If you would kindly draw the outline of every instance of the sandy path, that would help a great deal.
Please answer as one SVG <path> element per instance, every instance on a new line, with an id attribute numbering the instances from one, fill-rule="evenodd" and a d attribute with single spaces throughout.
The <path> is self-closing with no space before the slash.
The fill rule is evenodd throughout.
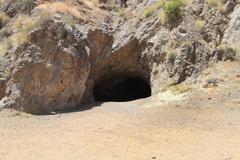
<path id="1" fill-rule="evenodd" d="M 209 159 L 224 160 L 240 160 L 240 110 L 233 110 L 225 108 L 206 108 L 202 109 L 178 107 L 154 107 L 148 108 L 133 102 L 128 103 L 106 103 L 101 106 L 86 111 L 61 114 L 50 116 L 34 116 L 24 115 L 16 116 L 14 112 L 4 111 L 0 112 L 0 160 L 100 160 L 143 160 L 153 159 L 174 160 L 205 160 Z"/>

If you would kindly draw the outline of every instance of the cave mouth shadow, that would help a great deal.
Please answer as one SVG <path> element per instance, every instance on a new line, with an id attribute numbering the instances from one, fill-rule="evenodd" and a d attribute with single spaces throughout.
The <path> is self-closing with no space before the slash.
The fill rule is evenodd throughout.
<path id="1" fill-rule="evenodd" d="M 151 95 L 151 88 L 149 84 L 143 79 L 139 77 L 122 77 L 117 76 L 105 79 L 102 80 L 94 86 L 93 91 L 93 95 L 96 102 L 111 102 L 109 101 L 118 102 L 124 102 L 150 97 Z"/>

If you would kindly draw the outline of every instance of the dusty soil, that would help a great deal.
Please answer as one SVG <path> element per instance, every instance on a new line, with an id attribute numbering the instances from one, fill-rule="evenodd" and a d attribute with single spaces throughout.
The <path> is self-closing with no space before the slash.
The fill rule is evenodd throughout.
<path id="1" fill-rule="evenodd" d="M 121 103 L 110 102 L 101 104 L 88 110 L 65 113 L 60 113 L 56 115 L 36 116 L 4 110 L 0 112 L 0 160 L 107 160 L 148 160 L 152 159 L 171 160 L 205 160 L 209 159 L 224 160 L 240 160 L 240 105 L 239 98 L 233 95 L 238 95 L 239 81 L 235 77 L 235 83 L 231 82 L 231 85 L 221 82 L 218 87 L 208 88 L 203 88 L 199 90 L 195 90 L 183 95 L 170 96 L 167 94 L 136 101 Z M 225 90 L 231 91 L 225 86 L 232 86 L 229 103 L 223 103 L 219 100 L 214 101 L 215 98 L 224 100 L 221 95 L 226 98 Z M 239 63 L 234 64 L 226 64 L 214 67 L 210 72 L 219 67 L 236 69 L 236 75 L 239 71 Z M 227 69 L 225 73 L 231 76 L 236 76 L 234 71 L 231 75 Z M 207 92 L 215 93 L 219 94 L 207 94 Z M 208 73 L 207 76 L 215 74 Z"/>
<path id="2" fill-rule="evenodd" d="M 204 109 L 198 109 L 175 107 L 150 108 L 140 107 L 132 103 L 107 103 L 87 111 L 55 115 L 56 116 L 43 116 L 39 117 L 26 115 L 15 116 L 14 112 L 10 113 L 5 111 L 0 114 L 0 160 L 74 160 L 79 159 L 83 160 L 96 159 L 106 160 L 119 159 L 167 159 L 201 160 L 212 159 L 225 160 L 240 159 L 240 110 L 218 109 L 214 108 Z"/>

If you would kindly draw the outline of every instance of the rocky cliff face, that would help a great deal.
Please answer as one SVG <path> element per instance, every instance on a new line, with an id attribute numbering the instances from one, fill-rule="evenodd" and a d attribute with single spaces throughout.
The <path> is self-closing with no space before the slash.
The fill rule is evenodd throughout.
<path id="1" fill-rule="evenodd" d="M 4 59 L 10 59 L 3 65 L 4 70 L 8 69 L 11 74 L 7 76 L 3 76 L 1 83 L 1 106 L 8 108 L 12 108 L 36 114 L 49 113 L 52 111 L 74 108 L 79 108 L 84 104 L 94 103 L 93 88 L 100 82 L 105 79 L 114 79 L 108 85 L 110 86 L 126 78 L 132 78 L 137 77 L 142 79 L 151 86 L 152 94 L 157 94 L 165 89 L 170 85 L 178 84 L 186 80 L 187 78 L 196 76 L 211 63 L 221 60 L 234 60 L 229 55 L 229 50 L 235 55 L 235 50 L 228 45 L 227 49 L 220 47 L 223 43 L 229 44 L 236 43 L 240 40 L 239 24 L 240 20 L 240 9 L 238 1 L 230 0 L 225 2 L 224 11 L 221 12 L 204 0 L 196 0 L 190 5 L 184 6 L 183 13 L 180 19 L 174 24 L 163 24 L 159 18 L 159 14 L 154 14 L 143 18 L 142 14 L 146 8 L 156 5 L 153 1 L 142 2 L 128 1 L 129 7 L 123 12 L 128 13 L 134 13 L 135 16 L 126 15 L 122 16 L 114 10 L 100 10 L 101 14 L 101 18 L 95 20 L 96 15 L 91 15 L 91 7 L 84 7 L 78 0 L 78 7 L 82 10 L 86 10 L 93 19 L 90 23 L 83 20 L 71 25 L 60 18 L 63 15 L 56 13 L 31 31 L 27 42 L 20 46 L 11 53 L 7 54 Z M 40 7 L 37 7 L 31 11 L 33 16 L 37 14 Z M 108 8 L 109 4 L 104 4 L 102 8 Z M 10 12 L 11 16 L 15 15 Z"/>

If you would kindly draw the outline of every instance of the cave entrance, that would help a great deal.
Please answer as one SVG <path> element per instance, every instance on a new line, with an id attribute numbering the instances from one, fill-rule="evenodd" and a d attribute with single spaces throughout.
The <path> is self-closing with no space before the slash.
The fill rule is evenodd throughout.
<path id="1" fill-rule="evenodd" d="M 122 102 L 134 100 L 144 98 L 151 96 L 151 88 L 149 84 L 144 79 L 137 77 L 120 77 L 117 76 L 105 79 L 104 79 L 95 85 L 93 89 L 93 95 L 96 101 L 101 102 L 114 101 L 118 102 Z"/>

